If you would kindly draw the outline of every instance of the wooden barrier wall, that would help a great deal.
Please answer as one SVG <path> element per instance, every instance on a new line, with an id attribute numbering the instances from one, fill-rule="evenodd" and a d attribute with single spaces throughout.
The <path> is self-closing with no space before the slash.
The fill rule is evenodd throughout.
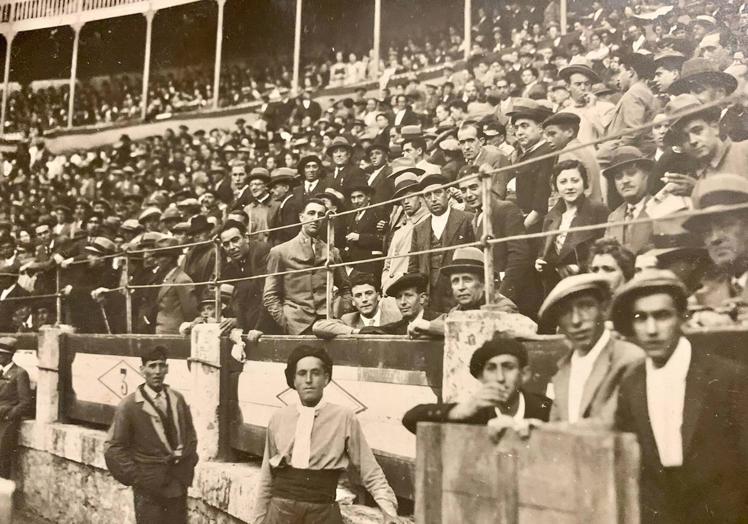
<path id="1" fill-rule="evenodd" d="M 559 425 L 551 425 L 532 431 L 529 440 L 523 440 L 509 430 L 497 445 L 490 441 L 487 428 L 467 425 L 420 423 L 418 429 L 418 452 L 416 464 L 416 524 L 448 524 L 452 523 L 493 524 L 639 524 L 638 489 L 639 448 L 634 435 Z"/>

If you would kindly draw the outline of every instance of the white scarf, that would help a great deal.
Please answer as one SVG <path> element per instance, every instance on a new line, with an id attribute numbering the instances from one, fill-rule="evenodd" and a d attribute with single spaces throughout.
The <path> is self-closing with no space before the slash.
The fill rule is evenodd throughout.
<path id="1" fill-rule="evenodd" d="M 293 448 L 291 458 L 291 467 L 299 469 L 308 469 L 310 460 L 311 450 L 311 437 L 314 421 L 316 414 L 323 405 L 324 401 L 320 401 L 315 407 L 308 407 L 298 404 L 297 409 L 299 413 L 299 417 L 296 424 Z"/>

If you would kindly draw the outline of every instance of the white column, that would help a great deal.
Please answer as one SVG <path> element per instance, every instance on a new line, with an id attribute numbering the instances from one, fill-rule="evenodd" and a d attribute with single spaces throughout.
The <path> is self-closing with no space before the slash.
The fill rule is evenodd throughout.
<path id="1" fill-rule="evenodd" d="M 12 32 L 9 32 L 4 34 L 6 41 L 6 52 L 4 70 L 4 75 L 3 86 L 4 84 L 2 99 L 2 107 L 0 113 L 0 137 L 4 134 L 6 115 L 9 92 L 9 78 L 11 59 L 12 44 L 16 33 Z"/>
<path id="2" fill-rule="evenodd" d="M 153 19 L 156 11 L 151 10 L 143 13 L 146 19 L 146 36 L 144 62 L 143 75 L 142 79 L 143 83 L 143 87 L 141 100 L 142 108 L 142 119 L 145 120 L 147 111 L 148 98 L 148 90 L 150 70 L 151 47 L 152 39 L 152 31 Z"/>
<path id="3" fill-rule="evenodd" d="M 567 0 L 560 0 L 560 18 L 559 16 L 560 24 L 560 31 L 562 35 L 567 34 Z"/>
<path id="4" fill-rule="evenodd" d="M 381 0 L 375 0 L 374 21 L 373 46 L 373 55 L 372 59 L 374 63 L 372 71 L 376 77 L 379 73 L 381 38 Z"/>
<path id="5" fill-rule="evenodd" d="M 302 24 L 302 8 L 303 0 L 296 0 L 296 8 L 294 32 L 293 71 L 292 84 L 293 92 L 298 95 L 299 91 L 300 63 L 300 53 Z"/>
<path id="6" fill-rule="evenodd" d="M 221 400 L 221 359 L 220 355 L 221 337 L 219 323 L 208 323 L 195 326 L 191 334 L 191 374 L 193 391 L 201 393 L 194 396 L 190 407 L 198 442 L 198 453 L 202 460 L 207 461 L 213 460 L 219 456 L 220 446 L 220 434 L 219 429 L 221 425 L 219 404 Z"/>
<path id="7" fill-rule="evenodd" d="M 464 41 L 465 48 L 464 51 L 464 57 L 466 61 L 469 58 L 472 45 L 471 30 L 472 32 L 472 0 L 465 0 L 464 5 L 464 34 L 465 32 Z"/>
<path id="8" fill-rule="evenodd" d="M 222 47 L 224 24 L 224 9 L 226 0 L 217 0 L 217 7 L 218 11 L 217 16 L 216 41 L 213 90 L 213 107 L 218 109 L 219 101 L 220 77 L 222 55 Z"/>
<path id="9" fill-rule="evenodd" d="M 68 115 L 67 128 L 73 128 L 75 92 L 77 75 L 77 70 L 79 46 L 80 35 L 83 25 L 82 23 L 71 25 L 74 32 L 74 39 L 73 46 L 71 67 L 69 85 L 69 92 Z"/>

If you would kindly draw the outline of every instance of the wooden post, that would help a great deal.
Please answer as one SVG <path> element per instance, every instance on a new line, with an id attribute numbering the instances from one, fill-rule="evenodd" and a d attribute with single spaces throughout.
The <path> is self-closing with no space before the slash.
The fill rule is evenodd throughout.
<path id="1" fill-rule="evenodd" d="M 492 178 L 490 174 L 485 174 L 481 173 L 479 176 L 479 182 L 482 187 L 483 238 L 484 241 L 493 238 L 492 217 Z M 491 305 L 493 301 L 495 292 L 494 267 L 494 252 L 493 245 L 486 243 L 483 248 L 484 254 L 484 285 L 486 301 L 486 305 Z"/>
<path id="2" fill-rule="evenodd" d="M 560 13 L 559 17 L 560 31 L 562 35 L 567 35 L 567 0 L 560 0 Z"/>
<path id="3" fill-rule="evenodd" d="M 131 290 L 129 286 L 130 273 L 129 254 L 125 251 L 124 276 L 125 309 L 126 313 L 126 332 L 131 335 L 133 328 L 132 303 L 132 297 Z"/>
<path id="4" fill-rule="evenodd" d="M 74 32 L 74 37 L 70 75 L 69 86 L 68 116 L 67 125 L 68 128 L 72 128 L 74 124 L 75 96 L 75 92 L 77 75 L 77 69 L 79 48 L 80 34 L 84 23 L 78 23 L 71 26 Z"/>
<path id="5" fill-rule="evenodd" d="M 221 271 L 221 258 L 222 252 L 220 242 L 220 237 L 216 237 L 214 241 L 215 256 L 214 267 L 214 276 L 213 280 L 214 284 L 215 314 L 216 322 L 221 322 L 221 311 L 222 310 L 220 285 L 219 283 Z"/>
<path id="6" fill-rule="evenodd" d="M 16 32 L 8 32 L 4 34 L 6 41 L 6 49 L 4 71 L 4 86 L 2 100 L 2 107 L 0 117 L 0 136 L 4 135 L 7 107 L 9 95 L 9 77 L 11 61 L 12 45 Z M 13 3 L 14 9 L 16 4 Z"/>
<path id="7" fill-rule="evenodd" d="M 302 24 L 302 8 L 303 0 L 296 0 L 296 8 L 294 32 L 293 70 L 292 85 L 293 91 L 297 96 L 299 92 L 300 74 L 300 53 Z"/>
<path id="8" fill-rule="evenodd" d="M 141 119 L 145 120 L 147 115 L 148 99 L 148 90 L 150 71 L 151 48 L 152 40 L 152 31 L 153 21 L 156 11 L 150 10 L 143 13 L 146 20 L 146 34 L 144 60 L 143 75 L 142 79 L 143 84 L 141 100 L 142 108 Z"/>
<path id="9" fill-rule="evenodd" d="M 374 63 L 373 68 L 374 77 L 371 79 L 376 79 L 379 72 L 381 37 L 381 0 L 375 0 L 374 19 L 373 53 L 372 59 Z"/>
<path id="10" fill-rule="evenodd" d="M 217 0 L 217 7 L 218 11 L 217 16 L 216 41 L 214 73 L 213 94 L 213 108 L 216 109 L 219 107 L 219 100 L 220 78 L 222 55 L 222 48 L 224 25 L 224 11 L 226 0 Z"/>

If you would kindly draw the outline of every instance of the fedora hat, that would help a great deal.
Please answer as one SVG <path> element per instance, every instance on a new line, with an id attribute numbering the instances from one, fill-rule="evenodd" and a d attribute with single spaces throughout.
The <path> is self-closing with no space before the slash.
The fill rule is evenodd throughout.
<path id="1" fill-rule="evenodd" d="M 538 327 L 538 333 L 554 333 L 557 326 L 557 322 L 559 309 L 565 300 L 572 296 L 585 292 L 596 294 L 602 302 L 606 301 L 609 297 L 610 293 L 608 281 L 596 274 L 588 273 L 570 276 L 561 280 L 550 292 L 543 302 L 538 313 L 539 322 Z"/>
<path id="2" fill-rule="evenodd" d="M 425 292 L 428 284 L 428 278 L 424 274 L 417 272 L 405 273 L 389 286 L 385 291 L 386 296 L 395 297 L 399 291 L 414 287 L 420 292 Z"/>
<path id="3" fill-rule="evenodd" d="M 713 107 L 701 110 L 700 109 L 703 105 L 695 95 L 683 93 L 676 96 L 671 99 L 665 107 L 665 114 L 670 118 L 676 117 L 670 120 L 670 127 L 668 133 L 675 130 L 690 121 L 701 116 L 708 116 L 712 119 L 718 119 L 721 111 L 719 107 Z M 677 117 L 683 113 L 689 113 L 688 115 Z"/>
<path id="4" fill-rule="evenodd" d="M 352 146 L 348 140 L 343 136 L 338 136 L 333 139 L 331 143 L 326 150 L 326 154 L 330 155 L 336 148 L 344 148 L 350 152 L 352 150 Z"/>
<path id="5" fill-rule="evenodd" d="M 669 260 L 683 259 L 687 258 L 692 259 L 707 255 L 707 251 L 698 237 L 698 236 L 692 233 L 681 233 L 679 234 L 661 234 L 653 236 L 653 248 L 646 252 L 646 255 L 651 256 L 658 259 L 658 262 L 665 262 Z"/>
<path id="6" fill-rule="evenodd" d="M 297 178 L 297 174 L 296 170 L 290 168 L 284 167 L 273 170 L 270 177 L 269 186 L 279 183 L 286 183 L 292 186 L 296 184 Z"/>
<path id="7" fill-rule="evenodd" d="M 552 111 L 546 107 L 541 105 L 534 100 L 527 98 L 512 98 L 513 107 L 511 111 L 506 114 L 511 120 L 513 122 L 523 118 L 532 120 L 536 122 L 541 123 L 552 114 Z"/>
<path id="8" fill-rule="evenodd" d="M 693 84 L 715 84 L 724 87 L 727 95 L 734 92 L 738 85 L 737 79 L 728 73 L 723 72 L 719 70 L 714 62 L 706 58 L 698 57 L 685 61 L 682 66 L 680 77 L 671 85 L 669 90 L 671 94 L 680 94 L 690 92 Z"/>
<path id="9" fill-rule="evenodd" d="M 398 198 L 403 196 L 409 192 L 417 192 L 419 189 L 419 184 L 418 177 L 416 174 L 409 172 L 404 172 L 395 179 L 393 198 Z"/>
<path id="10" fill-rule="evenodd" d="M 587 59 L 580 57 L 575 57 L 568 65 L 560 69 L 558 74 L 561 79 L 568 81 L 572 74 L 581 74 L 590 79 L 591 83 L 598 83 L 602 81 L 598 74 L 592 69 L 592 63 Z"/>
<path id="11" fill-rule="evenodd" d="M 269 171 L 263 167 L 255 167 L 251 170 L 247 180 L 249 181 L 254 179 L 258 179 L 264 181 L 267 185 L 271 179 Z"/>
<path id="12" fill-rule="evenodd" d="M 115 253 L 116 249 L 116 244 L 111 240 L 105 237 L 95 237 L 84 249 L 89 252 L 94 254 L 101 255 L 110 255 Z"/>
<path id="13" fill-rule="evenodd" d="M 635 299 L 657 293 L 666 293 L 672 296 L 674 300 L 685 307 L 689 293 L 685 285 L 672 271 L 659 269 L 645 269 L 619 288 L 613 298 L 610 314 L 615 330 L 625 336 L 631 335 L 631 312 L 632 304 Z"/>
<path id="14" fill-rule="evenodd" d="M 196 215 L 191 218 L 189 224 L 189 233 L 194 234 L 209 231 L 213 228 L 205 215 Z"/>
<path id="15" fill-rule="evenodd" d="M 392 172 L 388 176 L 388 178 L 395 178 L 404 173 L 409 172 L 414 174 L 419 177 L 424 174 L 424 170 L 420 168 L 416 167 L 414 160 L 409 157 L 399 157 L 392 161 L 390 165 Z"/>
<path id="16" fill-rule="evenodd" d="M 634 164 L 642 165 L 645 169 L 650 170 L 654 165 L 654 161 L 645 157 L 645 155 L 637 148 L 633 146 L 623 146 L 618 148 L 612 156 L 611 165 L 603 171 L 603 175 L 608 178 L 616 174 L 622 168 L 629 165 Z"/>
<path id="17" fill-rule="evenodd" d="M 457 273 L 473 273 L 482 276 L 484 269 L 484 254 L 478 247 L 462 247 L 455 249 L 451 263 L 441 268 L 441 273 L 448 276 Z"/>
<path id="18" fill-rule="evenodd" d="M 697 181 L 692 193 L 692 201 L 695 209 L 702 209 L 711 208 L 715 210 L 723 209 L 729 206 L 748 202 L 748 180 L 744 176 L 733 174 L 715 174 Z M 696 232 L 701 231 L 712 222 L 712 215 L 694 215 L 689 217 L 684 221 L 683 226 L 687 230 Z"/>
<path id="19" fill-rule="evenodd" d="M 338 209 L 342 208 L 345 203 L 345 198 L 343 194 L 334 188 L 328 187 L 322 192 L 315 194 L 313 198 L 324 199 L 329 199 L 333 201 L 336 205 Z"/>
<path id="20" fill-rule="evenodd" d="M 0 352 L 10 353 L 12 354 L 16 352 L 17 348 L 17 340 L 15 337 L 5 336 L 0 338 Z"/>

